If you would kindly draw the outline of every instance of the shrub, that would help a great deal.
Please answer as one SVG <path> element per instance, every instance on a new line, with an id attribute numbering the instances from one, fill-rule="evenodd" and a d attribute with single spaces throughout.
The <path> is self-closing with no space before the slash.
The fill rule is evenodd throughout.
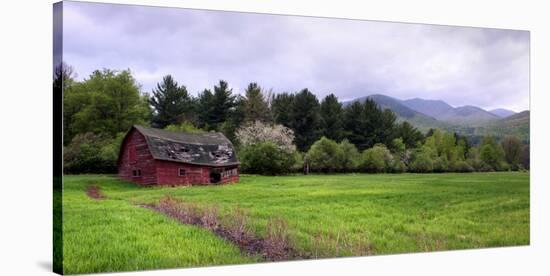
<path id="1" fill-rule="evenodd" d="M 434 159 L 433 164 L 433 171 L 436 172 L 445 172 L 449 170 L 449 163 L 446 156 L 443 155 Z"/>
<path id="2" fill-rule="evenodd" d="M 501 170 L 501 167 L 504 161 L 504 152 L 501 145 L 496 143 L 495 139 L 489 136 L 484 138 L 480 146 L 479 152 L 479 156 L 482 161 L 493 170 Z"/>
<path id="3" fill-rule="evenodd" d="M 452 165 L 451 170 L 457 172 L 473 172 L 474 170 L 474 168 L 469 164 L 465 161 L 464 161 L 461 160 L 457 161 Z"/>
<path id="4" fill-rule="evenodd" d="M 333 172 L 338 170 L 342 168 L 342 164 L 344 159 L 344 154 L 342 150 L 336 142 L 332 140 L 325 137 L 324 136 L 312 145 L 310 149 L 306 155 L 306 159 L 309 164 L 311 169 L 316 171 L 327 172 Z"/>
<path id="5" fill-rule="evenodd" d="M 64 162 L 64 169 L 65 173 L 113 173 L 117 171 L 117 161 L 121 142 L 124 136 L 123 134 L 119 134 L 115 139 L 108 138 L 88 132 L 89 133 L 80 134 L 76 135 L 72 140 L 69 145 L 64 148 L 63 156 Z"/>
<path id="6" fill-rule="evenodd" d="M 364 151 L 363 152 L 361 158 L 361 163 L 360 168 L 364 171 L 373 173 L 390 171 L 389 166 L 391 161 L 393 157 L 388 149 L 382 144 L 378 144 L 373 147 Z"/>
<path id="7" fill-rule="evenodd" d="M 341 162 L 341 170 L 345 172 L 348 172 L 356 170 L 359 165 L 361 161 L 361 156 L 357 148 L 351 143 L 346 139 L 345 139 L 340 142 L 339 146 L 343 154 L 343 158 Z"/>
<path id="8" fill-rule="evenodd" d="M 394 156 L 394 157 L 389 164 L 389 171 L 393 173 L 402 173 L 407 171 L 407 167 L 404 162 L 400 160 Z"/>
<path id="9" fill-rule="evenodd" d="M 432 160 L 430 156 L 427 152 L 422 152 L 422 151 L 416 154 L 414 159 L 409 166 L 409 170 L 413 172 L 419 172 L 421 173 L 432 172 L 434 168 L 434 165 Z"/>
<path id="10" fill-rule="evenodd" d="M 274 175 L 288 173 L 295 165 L 299 158 L 299 156 L 295 151 L 289 152 L 282 150 L 273 143 L 271 142 L 262 142 L 253 145 L 242 147 L 239 155 L 243 172 L 267 175 Z"/>

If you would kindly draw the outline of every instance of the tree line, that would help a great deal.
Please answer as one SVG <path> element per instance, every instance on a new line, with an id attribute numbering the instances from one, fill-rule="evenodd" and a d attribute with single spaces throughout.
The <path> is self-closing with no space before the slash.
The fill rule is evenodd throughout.
<path id="1" fill-rule="evenodd" d="M 232 89 L 226 81 L 221 80 L 211 88 L 206 88 L 194 96 L 188 92 L 186 87 L 177 83 L 171 75 L 164 76 L 150 93 L 142 93 L 140 87 L 129 70 L 116 71 L 107 69 L 97 70 L 82 81 L 75 81 L 73 68 L 64 64 L 54 71 L 54 86 L 62 83 L 64 91 L 63 115 L 64 121 L 64 165 L 66 173 L 115 172 L 121 140 L 132 125 L 138 124 L 175 131 L 199 132 L 206 131 L 218 131 L 224 133 L 236 146 L 243 172 L 267 174 L 279 174 L 307 170 L 323 172 L 405 172 L 484 171 L 491 170 L 528 169 L 528 147 L 511 136 L 500 142 L 491 137 L 485 137 L 480 145 L 471 145 L 465 137 L 435 129 L 423 134 L 407 122 L 399 122 L 392 111 L 380 108 L 374 101 L 354 102 L 344 106 L 333 93 L 320 100 L 307 88 L 294 92 L 274 93 L 253 82 L 248 85 L 241 95 Z"/>

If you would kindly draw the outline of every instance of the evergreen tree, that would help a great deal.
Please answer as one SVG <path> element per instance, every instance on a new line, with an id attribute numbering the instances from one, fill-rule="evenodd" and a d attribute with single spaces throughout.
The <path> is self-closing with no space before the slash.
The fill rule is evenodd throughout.
<path id="1" fill-rule="evenodd" d="M 279 94 L 273 96 L 271 106 L 274 123 L 281 124 L 289 128 L 291 124 L 291 118 L 290 116 L 293 103 L 295 96 L 287 92 Z"/>
<path id="2" fill-rule="evenodd" d="M 171 75 L 165 75 L 163 79 L 162 83 L 158 83 L 156 88 L 152 92 L 152 97 L 150 97 L 149 102 L 153 108 L 152 126 L 162 128 L 172 124 L 178 124 L 185 120 L 191 120 L 189 116 L 193 114 L 192 105 L 192 100 L 187 91 L 186 86 L 178 86 L 178 83 L 174 81 Z"/>
<path id="3" fill-rule="evenodd" d="M 324 98 L 320 105 L 321 127 L 322 135 L 328 138 L 336 141 L 340 141 L 343 137 L 343 112 L 342 105 L 334 94 L 330 94 Z"/>
<path id="4" fill-rule="evenodd" d="M 261 87 L 256 83 L 250 83 L 245 91 L 244 106 L 244 121 L 253 121 L 257 120 L 264 121 L 269 121 L 271 116 L 270 115 L 268 104 L 262 93 Z"/>
<path id="5" fill-rule="evenodd" d="M 299 150 L 303 152 L 307 151 L 312 144 L 319 138 L 319 127 L 320 121 L 319 108 L 319 103 L 315 95 L 307 89 L 304 89 L 294 96 L 294 98 L 290 111 L 290 127 L 294 132 L 296 145 Z"/>
<path id="6" fill-rule="evenodd" d="M 385 126 L 385 120 L 390 120 L 389 118 L 385 118 L 382 116 L 389 116 L 383 114 L 376 102 L 370 98 L 367 98 L 363 105 L 363 112 L 362 116 L 364 121 L 363 122 L 362 131 L 365 138 L 365 144 L 366 148 L 371 148 L 377 143 L 383 143 L 385 138 L 383 133 L 386 132 L 382 128 L 383 124 Z"/>
<path id="7" fill-rule="evenodd" d="M 198 99 L 198 112 L 199 120 L 201 121 L 199 127 L 209 130 L 220 130 L 223 124 L 232 116 L 236 106 L 236 97 L 232 93 L 232 89 L 229 89 L 227 82 L 220 80 L 218 85 L 214 87 L 214 93 L 207 89 L 200 93 Z"/>
<path id="8" fill-rule="evenodd" d="M 204 89 L 198 96 L 197 105 L 197 113 L 199 121 L 198 125 L 199 127 L 207 130 L 211 130 L 215 128 L 214 108 L 214 96 L 212 92 L 208 89 Z"/>
<path id="9" fill-rule="evenodd" d="M 403 142 L 406 146 L 408 148 L 414 148 L 418 146 L 416 145 L 424 139 L 424 138 L 423 134 L 406 121 L 404 121 L 396 126 L 395 131 L 395 137 L 402 138 Z"/>
<path id="10" fill-rule="evenodd" d="M 363 129 L 364 124 L 363 115 L 363 105 L 359 101 L 355 101 L 349 105 L 344 109 L 344 127 L 345 135 L 349 141 L 355 145 L 359 150 L 363 150 L 368 148 L 366 144 L 366 140 Z"/>
<path id="11" fill-rule="evenodd" d="M 214 123 L 217 125 L 222 123 L 226 121 L 231 114 L 235 105 L 235 97 L 232 93 L 232 89 L 229 89 L 227 81 L 220 80 L 218 86 L 214 86 L 213 103 L 213 118 L 215 118 Z"/>

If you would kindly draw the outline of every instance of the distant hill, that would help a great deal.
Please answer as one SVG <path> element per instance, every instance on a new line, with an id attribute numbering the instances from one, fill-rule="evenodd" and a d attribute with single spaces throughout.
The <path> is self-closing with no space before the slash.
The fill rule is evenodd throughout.
<path id="1" fill-rule="evenodd" d="M 450 123 L 468 126 L 476 126 L 483 125 L 490 122 L 496 121 L 501 118 L 493 114 L 478 107 L 468 105 L 454 108 L 451 112 L 443 116 L 439 119 Z"/>
<path id="2" fill-rule="evenodd" d="M 524 141 L 530 141 L 530 111 L 527 110 L 522 112 L 518 113 L 488 124 L 484 126 L 476 128 L 475 135 L 484 135 L 505 136 L 510 135 L 515 136 Z"/>
<path id="3" fill-rule="evenodd" d="M 427 100 L 419 98 L 415 98 L 413 99 L 403 100 L 402 103 L 412 109 L 435 118 L 439 118 L 445 114 L 451 113 L 454 108 L 445 102 L 441 100 Z"/>
<path id="4" fill-rule="evenodd" d="M 500 117 L 478 107 L 467 105 L 469 106 L 454 107 L 441 100 L 427 100 L 419 98 L 400 101 L 405 105 L 414 110 L 428 115 L 438 120 L 453 124 L 468 126 L 473 126 L 482 125 L 489 122 L 498 120 Z"/>
<path id="5" fill-rule="evenodd" d="M 458 107 L 454 107 L 441 100 L 428 100 L 417 98 L 406 100 L 402 100 L 380 94 L 374 94 L 347 101 L 341 103 L 345 106 L 356 101 L 364 102 L 366 98 L 371 98 L 382 108 L 391 110 L 396 114 L 398 121 L 407 121 L 424 133 L 431 128 L 439 128 L 448 131 L 470 136 L 489 135 L 500 137 L 508 135 L 513 135 L 525 141 L 529 141 L 529 110 L 509 116 L 501 117 L 513 111 L 502 109 L 497 109 L 502 111 L 496 111 L 499 115 L 490 112 L 478 107 L 469 105 Z"/>
<path id="6" fill-rule="evenodd" d="M 501 118 L 505 118 L 513 115 L 518 113 L 511 110 L 500 108 L 496 109 L 495 109 L 488 111 L 491 113 Z"/>
<path id="7" fill-rule="evenodd" d="M 345 106 L 356 101 L 364 102 L 368 98 L 373 99 L 381 108 L 385 109 L 389 109 L 393 111 L 397 116 L 397 121 L 407 121 L 413 125 L 421 131 L 425 132 L 432 128 L 445 128 L 450 127 L 446 123 L 438 120 L 430 116 L 420 112 L 414 110 L 405 105 L 401 100 L 391 97 L 385 95 L 377 94 L 362 97 L 349 101 L 343 102 L 344 107 Z"/>

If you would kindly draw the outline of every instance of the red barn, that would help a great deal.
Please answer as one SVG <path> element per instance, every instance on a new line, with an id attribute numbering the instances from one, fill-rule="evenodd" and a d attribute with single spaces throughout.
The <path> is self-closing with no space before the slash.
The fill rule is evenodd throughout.
<path id="1" fill-rule="evenodd" d="M 118 159 L 118 175 L 122 178 L 143 185 L 182 185 L 237 182 L 239 178 L 239 163 L 232 144 L 223 134 L 214 132 L 202 133 L 193 133 L 175 132 L 134 125 L 126 135 L 122 143 Z"/>

